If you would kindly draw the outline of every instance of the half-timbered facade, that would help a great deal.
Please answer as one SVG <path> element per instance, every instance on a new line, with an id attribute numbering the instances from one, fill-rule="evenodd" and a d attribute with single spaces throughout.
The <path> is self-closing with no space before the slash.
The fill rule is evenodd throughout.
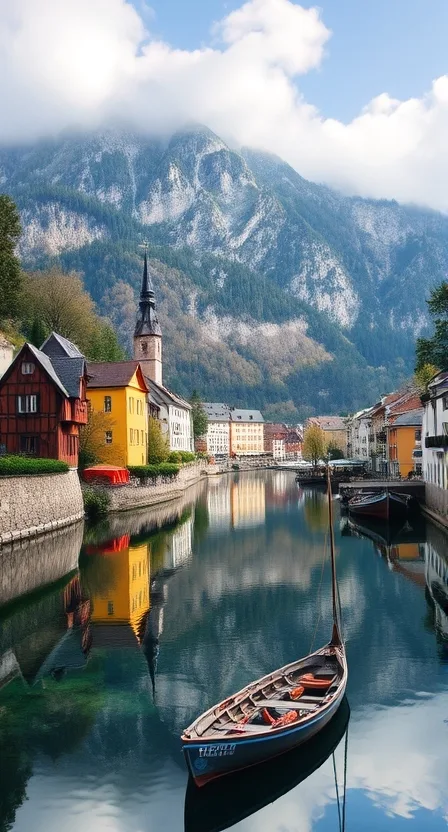
<path id="1" fill-rule="evenodd" d="M 0 446 L 5 453 L 24 454 L 62 460 L 75 468 L 78 463 L 79 439 L 79 426 L 87 423 L 86 379 L 86 361 L 81 355 L 72 358 L 62 357 L 53 359 L 27 342 L 0 380 Z"/>

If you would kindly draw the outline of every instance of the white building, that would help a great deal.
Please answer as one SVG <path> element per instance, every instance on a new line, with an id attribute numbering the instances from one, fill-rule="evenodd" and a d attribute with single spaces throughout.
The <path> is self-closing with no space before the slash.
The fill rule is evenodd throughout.
<path id="1" fill-rule="evenodd" d="M 148 270 L 147 255 L 145 250 L 143 275 L 137 320 L 134 335 L 134 357 L 140 363 L 150 392 L 148 396 L 149 406 L 156 405 L 159 410 L 159 417 L 163 432 L 168 436 L 170 451 L 194 451 L 193 427 L 190 404 L 163 386 L 162 341 L 162 333 L 155 307 L 155 297 L 152 281 Z"/>
<path id="2" fill-rule="evenodd" d="M 363 460 L 368 462 L 370 458 L 370 440 L 372 425 L 370 416 L 372 408 L 367 408 L 356 413 L 352 416 L 347 425 L 347 455 L 349 458 Z"/>
<path id="3" fill-rule="evenodd" d="M 1 332 L 0 335 L 0 377 L 3 375 L 12 362 L 13 358 L 14 351 L 14 347 L 6 338 Z"/>
<path id="4" fill-rule="evenodd" d="M 207 453 L 213 456 L 220 455 L 230 456 L 230 407 L 222 403 L 207 403 L 202 404 L 208 418 L 208 424 L 206 437 Z"/>
<path id="5" fill-rule="evenodd" d="M 281 461 L 286 459 L 285 443 L 284 439 L 272 439 L 272 454 L 274 459 Z"/>
<path id="6" fill-rule="evenodd" d="M 448 518 L 448 372 L 442 372 L 435 375 L 428 386 L 428 391 L 422 398 L 424 409 L 422 430 L 423 476 L 425 481 L 426 503 L 428 507 L 443 516 Z"/>

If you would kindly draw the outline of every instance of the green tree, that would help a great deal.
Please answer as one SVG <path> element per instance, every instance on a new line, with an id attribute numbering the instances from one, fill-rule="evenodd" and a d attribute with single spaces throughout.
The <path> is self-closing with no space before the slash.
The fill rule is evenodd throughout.
<path id="1" fill-rule="evenodd" d="M 49 334 L 47 329 L 41 320 L 37 317 L 35 317 L 32 322 L 31 326 L 28 332 L 28 341 L 39 349 Z"/>
<path id="2" fill-rule="evenodd" d="M 304 459 L 313 463 L 314 467 L 318 464 L 319 460 L 325 457 L 327 450 L 327 445 L 324 432 L 317 424 L 311 424 L 306 428 L 304 433 L 303 454 Z"/>
<path id="3" fill-rule="evenodd" d="M 89 414 L 88 423 L 80 428 L 79 451 L 79 467 L 81 470 L 92 465 L 99 464 L 116 464 L 117 453 L 119 450 L 116 445 L 108 445 L 105 441 L 105 435 L 106 431 L 113 431 L 116 423 L 110 414 L 102 411 L 90 410 Z"/>
<path id="4" fill-rule="evenodd" d="M 0 320 L 2 321 L 16 318 L 21 310 L 22 275 L 19 260 L 15 253 L 15 247 L 21 233 L 21 227 L 19 214 L 15 205 L 11 198 L 5 194 L 0 194 Z"/>
<path id="5" fill-rule="evenodd" d="M 196 390 L 194 390 L 190 398 L 190 402 L 192 406 L 192 411 L 193 431 L 194 439 L 197 439 L 205 435 L 207 431 L 208 421 L 207 415 L 203 407 L 201 399 Z"/>
<path id="6" fill-rule="evenodd" d="M 416 373 L 419 373 L 425 365 L 432 365 L 441 370 L 446 368 L 448 364 L 448 282 L 444 282 L 437 287 L 433 289 L 427 302 L 430 313 L 433 319 L 434 327 L 434 335 L 430 338 L 418 338 L 416 345 Z"/>
<path id="7" fill-rule="evenodd" d="M 151 416 L 148 421 L 148 462 L 151 464 L 159 464 L 167 460 L 169 453 L 169 446 L 168 439 L 163 436 L 159 420 Z"/>
<path id="8" fill-rule="evenodd" d="M 125 352 L 118 342 L 117 337 L 113 328 L 108 321 L 98 321 L 90 339 L 86 352 L 86 357 L 93 361 L 108 361 L 112 362 L 124 360 L 126 356 Z"/>
<path id="9" fill-rule="evenodd" d="M 417 388 L 423 391 L 427 391 L 428 384 L 435 374 L 437 373 L 438 369 L 435 365 L 426 363 L 419 367 L 416 371 L 414 377 L 414 383 Z"/>
<path id="10" fill-rule="evenodd" d="M 81 277 L 74 273 L 65 275 L 59 268 L 55 267 L 46 272 L 38 272 L 26 275 L 24 283 L 24 292 L 29 318 L 32 322 L 37 318 L 48 332 L 54 331 L 75 342 L 83 352 L 87 352 L 90 342 L 93 337 L 97 323 L 94 304 L 90 296 L 85 290 Z"/>
<path id="11" fill-rule="evenodd" d="M 334 460 L 343 459 L 344 455 L 343 451 L 341 449 L 335 442 L 330 440 L 327 447 L 327 455 L 330 460 Z"/>

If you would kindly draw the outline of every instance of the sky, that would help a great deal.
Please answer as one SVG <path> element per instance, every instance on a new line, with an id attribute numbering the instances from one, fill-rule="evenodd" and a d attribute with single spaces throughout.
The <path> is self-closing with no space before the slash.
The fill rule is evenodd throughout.
<path id="1" fill-rule="evenodd" d="M 54 135 L 67 128 L 93 129 L 117 118 L 144 132 L 167 134 L 193 120 L 205 124 L 234 146 L 249 145 L 276 153 L 306 177 L 358 195 L 416 203 L 447 212 L 448 129 L 448 0 L 322 0 L 319 6 L 289 0 L 135 0 L 0 0 L 0 141 L 9 144 Z"/>

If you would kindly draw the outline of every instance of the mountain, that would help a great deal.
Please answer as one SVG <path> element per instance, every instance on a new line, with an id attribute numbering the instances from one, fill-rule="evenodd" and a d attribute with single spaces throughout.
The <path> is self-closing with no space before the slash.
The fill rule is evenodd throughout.
<path id="1" fill-rule="evenodd" d="M 204 397 L 260 406 L 274 416 L 297 417 L 311 412 L 351 410 L 368 403 L 411 372 L 415 338 L 428 325 L 425 300 L 432 286 L 445 279 L 448 267 L 448 218 L 440 214 L 391 202 L 347 197 L 305 179 L 277 157 L 250 149 L 234 150 L 206 128 L 194 126 L 163 141 L 111 129 L 89 135 L 70 135 L 28 146 L 0 149 L 0 185 L 18 201 L 24 227 L 19 250 L 26 268 L 40 268 L 56 261 L 83 273 L 86 285 L 99 306 L 117 324 L 124 342 L 129 338 L 141 268 L 137 243 L 148 239 L 165 338 L 166 381 L 186 394 L 196 385 Z"/>

